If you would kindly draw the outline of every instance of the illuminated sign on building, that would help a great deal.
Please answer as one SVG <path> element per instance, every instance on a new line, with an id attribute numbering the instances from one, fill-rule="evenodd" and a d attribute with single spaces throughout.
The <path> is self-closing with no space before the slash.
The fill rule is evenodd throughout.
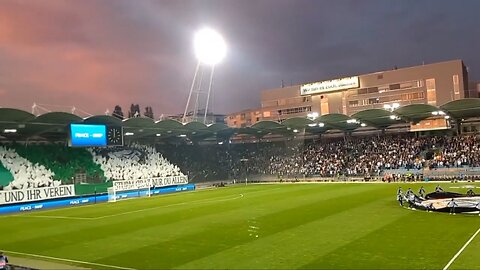
<path id="1" fill-rule="evenodd" d="M 301 95 L 307 95 L 323 93 L 352 88 L 359 88 L 359 79 L 357 75 L 353 77 L 349 77 L 338 79 L 326 81 L 318 82 L 307 84 L 301 85 Z"/>

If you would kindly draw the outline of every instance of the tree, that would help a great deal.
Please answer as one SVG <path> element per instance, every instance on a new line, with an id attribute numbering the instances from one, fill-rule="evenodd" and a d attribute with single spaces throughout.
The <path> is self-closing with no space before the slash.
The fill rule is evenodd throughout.
<path id="1" fill-rule="evenodd" d="M 116 105 L 112 114 L 112 116 L 118 118 L 122 120 L 124 119 L 124 115 L 122 109 L 119 105 Z"/>
<path id="2" fill-rule="evenodd" d="M 140 117 L 141 115 L 140 110 L 140 106 L 137 104 L 131 104 L 130 110 L 128 116 L 129 118 L 136 117 Z"/>
<path id="3" fill-rule="evenodd" d="M 128 118 L 132 118 L 134 116 L 135 110 L 135 105 L 132 103 L 130 107 L 129 113 L 128 114 Z"/>
<path id="4" fill-rule="evenodd" d="M 154 119 L 154 115 L 153 112 L 152 107 L 149 106 L 145 107 L 145 109 L 144 116 L 149 118 Z"/>
<path id="5" fill-rule="evenodd" d="M 136 104 L 135 106 L 135 110 L 134 117 L 139 117 L 141 116 L 141 112 L 139 104 Z"/>

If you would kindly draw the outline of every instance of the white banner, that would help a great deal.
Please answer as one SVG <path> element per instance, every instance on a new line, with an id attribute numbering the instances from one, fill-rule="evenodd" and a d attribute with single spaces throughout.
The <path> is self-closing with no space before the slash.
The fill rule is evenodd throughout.
<path id="1" fill-rule="evenodd" d="M 75 196 L 75 192 L 74 185 L 61 185 L 63 186 L 53 187 L 37 188 L 16 190 L 4 191 L 0 191 L 0 205 L 17 203 L 44 200 L 58 198 L 68 197 Z"/>
<path id="2" fill-rule="evenodd" d="M 156 187 L 162 187 L 174 185 L 179 185 L 188 184 L 188 180 L 187 176 L 174 176 L 170 177 L 163 177 L 147 179 L 127 180 L 123 180 L 113 181 L 113 186 L 116 191 L 124 191 L 129 190 L 149 188 Z"/>
<path id="3" fill-rule="evenodd" d="M 349 77 L 327 81 L 317 82 L 301 85 L 301 95 L 308 95 L 322 93 L 352 88 L 359 88 L 359 79 L 357 75 L 353 77 Z"/>

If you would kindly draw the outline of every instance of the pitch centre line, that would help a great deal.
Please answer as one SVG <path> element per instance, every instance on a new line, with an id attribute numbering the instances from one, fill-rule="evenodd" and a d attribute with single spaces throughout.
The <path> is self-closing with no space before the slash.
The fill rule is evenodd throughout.
<path id="1" fill-rule="evenodd" d="M 443 270 L 447 270 L 451 265 L 457 258 L 465 249 L 473 240 L 480 232 L 480 228 L 477 229 L 477 230 L 468 240 L 462 247 L 453 257 L 447 264 L 443 269 Z"/>
<path id="2" fill-rule="evenodd" d="M 39 258 L 47 259 L 66 262 L 81 264 L 86 265 L 103 267 L 116 269 L 129 270 L 135 270 L 137 269 L 131 268 L 118 266 L 98 263 L 88 262 L 76 260 L 54 257 L 42 255 L 34 254 L 19 252 L 4 250 L 7 254 L 8 253 L 27 256 Z"/>

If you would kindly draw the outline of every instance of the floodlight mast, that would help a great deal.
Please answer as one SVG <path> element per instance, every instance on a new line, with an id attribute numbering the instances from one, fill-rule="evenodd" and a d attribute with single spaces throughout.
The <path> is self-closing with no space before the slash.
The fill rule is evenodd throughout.
<path id="1" fill-rule="evenodd" d="M 195 101 L 190 121 L 196 121 L 202 109 L 200 106 L 200 94 L 206 94 L 206 100 L 202 103 L 205 104 L 203 115 L 203 123 L 207 125 L 207 116 L 210 103 L 210 97 L 211 97 L 215 67 L 225 56 L 226 52 L 226 46 L 222 37 L 216 32 L 208 28 L 201 30 L 195 34 L 194 47 L 196 57 L 198 61 L 190 91 L 187 101 L 182 120 L 184 124 L 188 121 L 187 117 L 191 103 L 192 94 L 196 93 Z M 208 83 L 208 87 L 205 92 L 202 86 L 203 78 L 204 70 L 208 70 L 209 68 L 210 74 Z"/>

